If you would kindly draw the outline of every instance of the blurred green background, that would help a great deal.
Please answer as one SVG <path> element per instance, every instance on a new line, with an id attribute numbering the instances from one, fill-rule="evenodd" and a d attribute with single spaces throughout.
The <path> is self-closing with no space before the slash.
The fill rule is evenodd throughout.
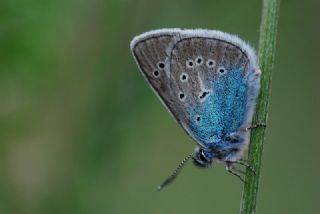
<path id="1" fill-rule="evenodd" d="M 166 111 L 140 74 L 129 49 L 129 42 L 136 35 L 149 30 L 165 27 L 200 28 L 218 29 L 238 35 L 257 48 L 262 1 L 214 0 L 157 1 L 143 0 L 93 0 L 89 1 L 35 0 L 1 0 L 0 5 L 0 205 L 0 214 L 101 213 L 117 214 L 122 213 L 238 213 L 242 188 L 238 179 L 226 173 L 222 163 L 209 170 L 200 170 L 188 164 L 175 183 L 160 193 L 155 188 L 196 145 L 182 130 Z M 319 1 L 311 0 L 302 1 L 292 0 L 281 3 L 279 30 L 267 138 L 263 160 L 261 187 L 259 191 L 258 214 L 280 213 L 320 213 L 320 206 L 319 133 L 319 42 Z"/>

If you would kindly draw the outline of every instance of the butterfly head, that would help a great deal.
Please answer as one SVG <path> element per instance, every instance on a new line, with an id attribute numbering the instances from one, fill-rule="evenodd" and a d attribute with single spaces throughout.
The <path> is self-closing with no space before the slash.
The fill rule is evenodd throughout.
<path id="1" fill-rule="evenodd" d="M 212 151 L 205 150 L 204 148 L 196 148 L 196 151 L 194 152 L 193 161 L 194 165 L 200 168 L 205 168 L 212 164 L 213 160 L 213 155 Z"/>

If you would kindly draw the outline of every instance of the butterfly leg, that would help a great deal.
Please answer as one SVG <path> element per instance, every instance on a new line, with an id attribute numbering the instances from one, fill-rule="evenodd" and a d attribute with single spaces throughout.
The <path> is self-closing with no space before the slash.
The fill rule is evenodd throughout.
<path id="1" fill-rule="evenodd" d="M 227 165 L 229 164 L 230 165 L 234 164 L 238 164 L 246 167 L 247 168 L 256 175 L 256 173 L 252 166 L 251 166 L 247 163 L 243 161 L 239 160 L 234 160 L 236 161 L 226 161 Z"/>
<path id="2" fill-rule="evenodd" d="M 234 167 L 234 168 L 231 169 L 238 173 L 244 175 L 246 174 L 246 172 L 242 170 L 238 169 Z"/>
<path id="3" fill-rule="evenodd" d="M 232 167 L 232 164 L 228 164 L 228 162 L 226 168 L 227 172 L 228 172 L 233 175 L 237 177 L 243 182 L 245 182 L 244 178 L 240 177 L 242 176 L 239 174 L 243 172 Z"/>
<path id="4" fill-rule="evenodd" d="M 238 130 L 238 132 L 247 132 L 247 131 L 262 127 L 266 127 L 266 124 L 264 123 L 256 123 L 258 124 L 254 124 L 249 127 L 243 128 Z"/>
<path id="5" fill-rule="evenodd" d="M 245 129 L 248 130 L 246 131 L 250 130 L 262 127 L 266 128 L 264 127 L 266 127 L 266 123 L 256 123 L 258 124 L 253 124 L 253 125 Z"/>

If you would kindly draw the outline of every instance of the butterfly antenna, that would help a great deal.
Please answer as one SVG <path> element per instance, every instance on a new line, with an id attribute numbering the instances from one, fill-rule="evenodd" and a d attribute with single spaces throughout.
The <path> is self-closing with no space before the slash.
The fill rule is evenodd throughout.
<path id="1" fill-rule="evenodd" d="M 169 177 L 164 180 L 157 188 L 158 191 L 162 190 L 163 188 L 172 182 L 173 182 L 184 166 L 191 157 L 193 157 L 194 153 L 193 151 L 192 153 L 188 155 L 188 156 L 184 158 L 178 166 L 172 173 Z"/>

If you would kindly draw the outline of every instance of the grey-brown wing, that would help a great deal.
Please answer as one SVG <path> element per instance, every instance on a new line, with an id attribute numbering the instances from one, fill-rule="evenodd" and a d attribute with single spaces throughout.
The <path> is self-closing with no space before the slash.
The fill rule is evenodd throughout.
<path id="1" fill-rule="evenodd" d="M 144 76 L 150 85 L 154 90 L 161 100 L 173 115 L 176 117 L 177 112 L 174 104 L 179 94 L 177 86 L 173 81 L 170 74 L 170 66 L 169 61 L 171 50 L 174 45 L 179 39 L 179 30 L 172 29 L 174 30 L 159 30 L 148 32 L 137 37 L 133 39 L 131 43 L 131 47 L 134 57 Z"/>
<path id="2" fill-rule="evenodd" d="M 196 141 L 202 145 L 207 145 L 216 140 L 215 138 L 222 132 L 234 130 L 244 123 L 248 116 L 248 112 L 252 112 L 254 104 L 248 104 L 248 100 L 255 102 L 259 89 L 259 79 L 255 67 L 256 67 L 255 56 L 252 49 L 241 40 L 234 36 L 216 31 L 207 31 L 183 30 L 175 29 L 173 30 L 167 30 L 153 31 L 139 36 L 134 39 L 131 44 L 131 48 L 134 56 L 140 68 L 146 79 L 179 123 Z M 251 122 L 251 118 L 248 118 L 247 123 Z"/>

